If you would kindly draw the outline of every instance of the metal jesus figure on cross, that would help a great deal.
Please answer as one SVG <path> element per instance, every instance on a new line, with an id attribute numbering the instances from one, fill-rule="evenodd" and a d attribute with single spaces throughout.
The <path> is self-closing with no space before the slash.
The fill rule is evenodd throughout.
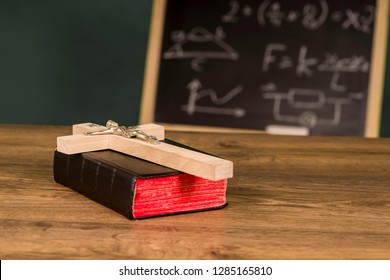
<path id="1" fill-rule="evenodd" d="M 135 137 L 143 140 L 150 144 L 154 144 L 155 145 L 160 144 L 160 143 L 156 136 L 152 135 L 149 135 L 140 129 L 136 126 L 119 126 L 119 124 L 111 120 L 109 120 L 106 124 L 106 129 L 98 131 L 93 131 L 85 132 L 85 135 L 101 135 L 112 134 L 121 136 L 127 138 L 131 138 Z"/>

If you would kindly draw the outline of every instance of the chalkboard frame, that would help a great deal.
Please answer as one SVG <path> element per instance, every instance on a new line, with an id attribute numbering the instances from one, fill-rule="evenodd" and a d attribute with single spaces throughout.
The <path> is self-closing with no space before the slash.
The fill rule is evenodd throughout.
<path id="1" fill-rule="evenodd" d="M 380 137 L 380 128 L 385 71 L 389 18 L 389 0 L 376 0 L 376 5 L 375 22 L 371 58 L 371 64 L 369 77 L 367 107 L 364 132 L 365 137 Z M 157 94 L 157 89 L 159 77 L 160 58 L 163 38 L 163 32 L 165 21 L 165 15 L 166 5 L 168 0 L 154 0 L 150 27 L 148 48 L 145 68 L 143 89 L 141 101 L 141 106 L 139 120 L 140 124 L 155 122 L 155 110 Z M 191 124 L 161 123 L 169 130 L 215 131 L 222 132 L 237 132 L 248 131 L 247 129 L 243 129 L 219 127 L 195 125 Z M 248 130 L 252 132 L 257 130 Z"/>

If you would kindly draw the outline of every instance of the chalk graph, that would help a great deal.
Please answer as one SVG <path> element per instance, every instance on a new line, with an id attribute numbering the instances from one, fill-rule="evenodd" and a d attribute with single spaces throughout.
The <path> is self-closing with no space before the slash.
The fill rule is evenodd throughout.
<path id="1" fill-rule="evenodd" d="M 220 96 L 212 89 L 202 89 L 202 85 L 198 79 L 194 79 L 188 84 L 189 96 L 187 104 L 182 106 L 181 109 L 189 115 L 193 115 L 195 113 L 199 113 L 221 115 L 233 116 L 237 118 L 243 117 L 246 112 L 243 108 L 236 107 L 232 108 L 222 106 L 227 103 L 241 93 L 244 88 L 240 85 L 235 87 L 224 95 Z M 207 99 L 211 102 L 212 106 L 201 106 L 197 105 L 197 102 L 202 99 Z"/>

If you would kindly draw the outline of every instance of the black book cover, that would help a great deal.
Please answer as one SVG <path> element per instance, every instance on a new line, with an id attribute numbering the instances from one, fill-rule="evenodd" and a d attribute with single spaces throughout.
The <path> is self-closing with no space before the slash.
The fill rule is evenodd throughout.
<path id="1" fill-rule="evenodd" d="M 188 174 L 140 159 L 110 150 L 99 151 L 70 155 L 55 151 L 53 164 L 54 178 L 56 182 L 66 186 L 91 199 L 131 219 L 135 219 L 217 209 L 226 206 L 226 194 L 227 180 L 212 181 Z"/>

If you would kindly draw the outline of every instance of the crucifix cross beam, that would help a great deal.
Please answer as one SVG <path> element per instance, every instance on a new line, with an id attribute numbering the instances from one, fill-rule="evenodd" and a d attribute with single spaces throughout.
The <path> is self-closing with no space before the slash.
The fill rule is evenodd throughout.
<path id="1" fill-rule="evenodd" d="M 67 154 L 74 154 L 109 149 L 152 162 L 193 175 L 207 179 L 216 181 L 233 177 L 233 162 L 206 154 L 163 142 L 165 135 L 164 127 L 156 124 L 150 124 L 140 125 L 136 127 L 123 127 L 109 125 L 110 120 L 106 126 L 102 126 L 90 123 L 86 123 L 73 125 L 73 135 L 57 137 L 57 151 Z M 153 141 L 147 141 L 148 136 L 155 140 Z"/>

